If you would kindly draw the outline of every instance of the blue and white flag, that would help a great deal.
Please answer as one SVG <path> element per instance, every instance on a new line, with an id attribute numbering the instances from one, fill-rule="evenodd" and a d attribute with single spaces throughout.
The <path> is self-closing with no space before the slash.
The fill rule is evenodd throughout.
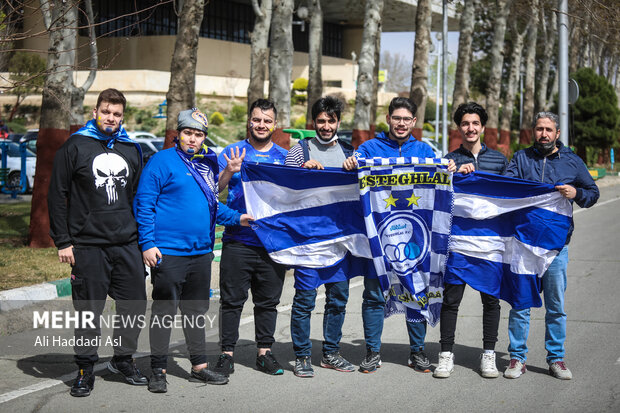
<path id="1" fill-rule="evenodd" d="M 421 321 L 425 319 L 434 326 L 439 320 L 443 294 L 443 274 L 446 263 L 451 222 L 452 196 L 452 175 L 447 170 L 448 161 L 439 159 L 402 158 L 384 158 L 358 159 L 358 173 L 360 193 L 367 231 L 376 271 L 386 299 L 386 317 L 396 313 L 406 313 L 408 321 Z"/>
<path id="2" fill-rule="evenodd" d="M 359 275 L 373 275 L 374 266 L 357 265 L 361 262 L 390 263 L 390 267 L 400 267 L 400 261 L 413 261 L 424 250 L 427 240 L 417 234 L 434 234 L 438 241 L 431 243 L 429 255 L 416 266 L 429 271 L 427 279 L 407 281 L 397 274 L 392 297 L 412 301 L 413 296 L 422 297 L 420 293 L 428 281 L 427 309 L 424 315 L 431 323 L 438 318 L 437 309 L 442 297 L 433 297 L 443 287 L 437 276 L 446 262 L 445 277 L 453 281 L 466 283 L 478 290 L 502 298 L 516 308 L 541 305 L 537 277 L 542 276 L 566 241 L 571 221 L 572 207 L 551 185 L 481 173 L 453 176 L 453 196 L 444 184 L 430 196 L 430 184 L 422 184 L 421 175 L 410 175 L 415 181 L 411 193 L 390 192 L 382 200 L 381 195 L 375 197 L 376 207 L 390 208 L 395 216 L 393 231 L 425 225 L 427 231 L 418 231 L 407 240 L 394 243 L 386 242 L 387 259 L 377 259 L 368 240 L 364 210 L 370 207 L 370 196 L 362 207 L 360 191 L 371 192 L 368 178 L 362 189 L 356 173 L 332 169 L 320 171 L 274 165 L 244 163 L 241 170 L 248 211 L 256 220 L 253 226 L 271 257 L 281 264 L 317 269 L 309 288 L 341 279 L 331 279 L 335 266 L 347 261 L 345 257 L 360 257 L 353 272 L 345 271 L 349 278 Z M 423 160 L 426 165 L 413 170 L 433 176 L 445 168 Z M 396 208 L 406 201 L 406 207 L 412 207 L 416 201 L 420 210 L 415 217 Z M 444 249 L 446 234 L 450 234 L 447 264 Z M 407 310 L 410 318 L 421 317 L 419 312 Z M 451 197 L 454 205 L 454 215 L 450 214 Z M 451 220 L 452 224 L 446 233 L 445 224 Z M 406 285 L 411 296 L 404 290 L 396 290 Z"/>
<path id="3" fill-rule="evenodd" d="M 340 262 L 350 251 L 354 256 L 371 258 L 370 248 L 365 230 L 356 174 L 334 169 L 320 171 L 275 165 L 243 163 L 241 171 L 247 211 L 255 219 L 253 228 L 273 260 L 283 264 L 311 268 L 321 268 L 330 266 Z"/>
<path id="4" fill-rule="evenodd" d="M 541 306 L 540 292 L 540 278 L 564 245 L 572 222 L 572 204 L 551 185 L 477 172 L 472 174 L 454 174 L 454 203 L 450 250 L 445 279 L 447 283 L 466 283 L 476 290 L 501 298 L 517 309 Z"/>

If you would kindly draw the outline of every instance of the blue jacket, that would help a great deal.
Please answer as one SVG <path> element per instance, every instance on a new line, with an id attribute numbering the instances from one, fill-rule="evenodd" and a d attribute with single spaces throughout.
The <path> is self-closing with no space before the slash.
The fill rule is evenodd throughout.
<path id="1" fill-rule="evenodd" d="M 464 164 L 472 163 L 474 166 L 476 171 L 480 171 L 498 174 L 502 174 L 505 172 L 508 162 L 505 156 L 500 152 L 486 147 L 483 143 L 482 147 L 478 154 L 477 158 L 468 150 L 462 145 L 454 151 L 447 154 L 445 158 L 454 160 L 457 170 Z"/>
<path id="2" fill-rule="evenodd" d="M 533 181 L 542 182 L 554 185 L 567 184 L 576 188 L 576 196 L 573 201 L 583 208 L 590 207 L 596 203 L 599 197 L 599 190 L 583 161 L 568 148 L 558 141 L 558 151 L 545 157 L 540 154 L 533 146 L 516 152 L 506 170 L 505 176 L 520 178 Z M 567 240 L 567 245 L 572 234 L 573 227 L 572 225 Z"/>
<path id="3" fill-rule="evenodd" d="M 412 136 L 401 146 L 396 142 L 390 139 L 386 133 L 382 132 L 373 139 L 367 141 L 360 145 L 354 154 L 358 158 L 387 157 L 411 157 L 436 158 L 435 154 L 430 146 L 423 142 L 419 141 Z"/>
<path id="4" fill-rule="evenodd" d="M 143 252 L 155 246 L 165 255 L 183 256 L 202 255 L 212 251 L 214 241 L 211 237 L 211 226 L 208 202 L 200 187 L 176 152 L 174 147 L 155 154 L 146 165 L 141 176 L 134 202 L 134 213 L 138 224 L 139 242 Z M 225 225 L 239 225 L 241 214 L 219 203 L 217 214 L 217 223 Z"/>

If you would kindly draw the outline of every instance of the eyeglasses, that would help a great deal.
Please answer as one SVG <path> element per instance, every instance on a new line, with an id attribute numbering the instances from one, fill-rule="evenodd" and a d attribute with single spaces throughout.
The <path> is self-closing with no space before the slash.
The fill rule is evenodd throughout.
<path id="1" fill-rule="evenodd" d="M 392 116 L 389 118 L 397 124 L 401 122 L 401 121 L 405 123 L 406 124 L 411 124 L 415 118 L 411 117 Z"/>

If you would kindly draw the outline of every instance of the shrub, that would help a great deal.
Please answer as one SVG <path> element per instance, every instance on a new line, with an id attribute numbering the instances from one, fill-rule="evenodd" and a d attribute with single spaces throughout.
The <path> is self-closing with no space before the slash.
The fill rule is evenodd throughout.
<path id="1" fill-rule="evenodd" d="M 292 105 L 303 104 L 306 102 L 307 98 L 308 97 L 304 94 L 296 94 L 291 97 L 291 103 Z"/>
<path id="2" fill-rule="evenodd" d="M 423 130 L 430 132 L 435 132 L 435 128 L 430 123 L 426 122 L 423 125 Z"/>
<path id="3" fill-rule="evenodd" d="M 221 113 L 216 111 L 217 112 L 213 112 L 209 120 L 210 124 L 216 125 L 217 126 L 221 125 L 226 121 Z"/>
<path id="4" fill-rule="evenodd" d="M 245 120 L 246 116 L 246 107 L 241 105 L 233 105 L 233 106 L 230 113 L 230 119 L 233 121 L 240 122 Z"/>
<path id="5" fill-rule="evenodd" d="M 306 91 L 308 86 L 308 80 L 300 77 L 300 78 L 295 79 L 293 83 L 292 90 L 297 91 Z"/>
<path id="6" fill-rule="evenodd" d="M 376 126 L 376 131 L 377 133 L 382 132 L 388 132 L 389 130 L 389 129 L 388 125 L 384 122 L 379 122 Z"/>
<path id="7" fill-rule="evenodd" d="M 305 115 L 302 115 L 296 119 L 293 126 L 294 126 L 295 129 L 305 129 L 306 122 L 306 118 Z"/>

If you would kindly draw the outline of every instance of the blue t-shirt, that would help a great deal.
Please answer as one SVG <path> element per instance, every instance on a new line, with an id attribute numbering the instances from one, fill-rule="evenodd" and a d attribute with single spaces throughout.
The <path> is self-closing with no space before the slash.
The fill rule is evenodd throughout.
<path id="1" fill-rule="evenodd" d="M 287 151 L 274 143 L 268 151 L 264 152 L 257 151 L 247 140 L 247 139 L 227 146 L 218 157 L 220 171 L 223 171 L 227 165 L 227 161 L 224 154 L 230 157 L 230 150 L 238 147 L 240 155 L 246 149 L 245 162 L 276 164 L 284 165 Z M 236 172 L 231 178 L 228 184 L 228 190 L 227 203 L 228 207 L 241 213 L 246 213 L 245 199 L 243 191 L 241 176 L 240 172 Z M 243 227 L 239 225 L 233 226 L 226 226 L 222 239 L 224 242 L 229 241 L 237 241 L 246 245 L 263 247 L 263 245 L 250 227 Z"/>
<path id="2" fill-rule="evenodd" d="M 425 143 L 417 140 L 412 136 L 401 145 L 390 139 L 386 133 L 382 132 L 374 138 L 367 141 L 360 145 L 355 154 L 356 157 L 361 158 L 384 157 L 384 158 L 393 157 L 408 157 L 431 158 L 435 158 L 436 156 L 431 147 Z"/>

